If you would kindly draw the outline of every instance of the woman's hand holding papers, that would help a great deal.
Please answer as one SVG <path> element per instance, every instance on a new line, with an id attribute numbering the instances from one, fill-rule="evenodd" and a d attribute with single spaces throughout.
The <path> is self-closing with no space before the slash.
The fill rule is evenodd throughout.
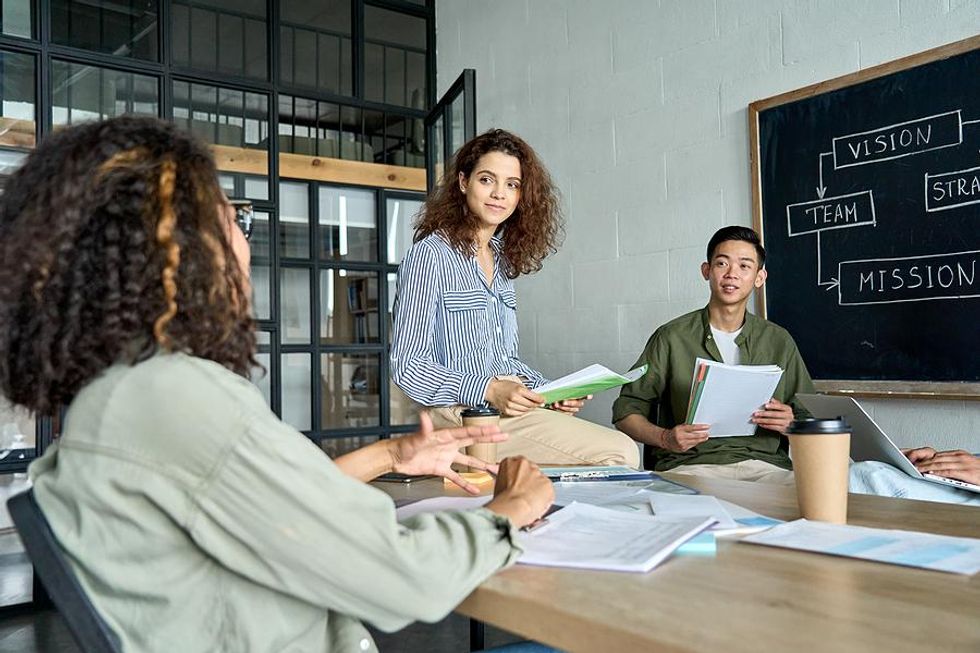
<path id="1" fill-rule="evenodd" d="M 759 426 L 784 434 L 790 423 L 794 420 L 794 415 L 792 407 L 773 398 L 764 405 L 762 410 L 754 411 L 752 421 Z"/>
<path id="2" fill-rule="evenodd" d="M 554 490 L 550 480 L 543 474 L 537 465 L 526 458 L 519 456 L 506 459 L 500 462 L 493 498 L 485 507 L 498 514 L 509 518 L 515 527 L 519 528 L 529 525 L 544 515 L 554 501 Z"/>
<path id="3" fill-rule="evenodd" d="M 434 430 L 428 413 L 422 412 L 420 416 L 420 430 L 410 435 L 386 440 L 391 458 L 391 471 L 412 475 L 437 475 L 447 478 L 471 494 L 479 494 L 480 489 L 460 476 L 451 466 L 454 462 L 476 469 L 497 473 L 497 465 L 463 454 L 460 449 L 475 443 L 501 442 L 507 440 L 507 435 L 501 432 L 497 426 L 476 426 Z"/>
<path id="4" fill-rule="evenodd" d="M 545 401 L 543 397 L 529 389 L 521 383 L 506 379 L 493 379 L 485 392 L 485 399 L 500 412 L 502 416 L 510 417 L 522 415 L 536 408 L 544 406 Z"/>
<path id="5" fill-rule="evenodd" d="M 980 485 L 980 458 L 964 450 L 956 450 L 937 452 L 932 447 L 923 447 L 909 450 L 903 450 L 903 452 L 921 473 L 935 474 Z"/>
<path id="6" fill-rule="evenodd" d="M 709 424 L 680 424 L 671 429 L 664 430 L 662 433 L 662 438 L 661 448 L 677 453 L 684 452 L 705 441 L 709 438 Z"/>

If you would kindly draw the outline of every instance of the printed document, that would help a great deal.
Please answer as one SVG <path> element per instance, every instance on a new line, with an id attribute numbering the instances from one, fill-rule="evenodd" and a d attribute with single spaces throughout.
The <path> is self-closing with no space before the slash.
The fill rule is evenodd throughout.
<path id="1" fill-rule="evenodd" d="M 648 366 L 644 365 L 622 375 L 614 372 L 599 364 L 594 364 L 570 374 L 533 389 L 535 393 L 544 396 L 547 403 L 552 403 L 563 400 L 577 398 L 597 393 L 635 381 L 640 378 L 646 373 Z"/>
<path id="2" fill-rule="evenodd" d="M 645 572 L 651 570 L 685 542 L 697 535 L 713 523 L 712 518 L 671 520 L 622 512 L 584 504 L 574 503 L 548 516 L 546 523 L 530 531 L 519 533 L 518 540 L 525 550 L 518 562 L 524 564 L 618 571 Z"/>
<path id="3" fill-rule="evenodd" d="M 890 530 L 815 522 L 801 519 L 774 527 L 762 533 L 743 538 L 741 542 L 773 546 L 862 559 L 899 565 L 970 575 L 980 572 L 980 539 L 955 537 L 900 530 Z"/>
<path id="4" fill-rule="evenodd" d="M 752 413 L 760 408 L 771 399 L 784 370 L 775 365 L 731 365 L 698 358 L 695 365 L 686 424 L 709 424 L 710 437 L 748 436 L 755 433 L 756 425 L 751 422 Z"/>

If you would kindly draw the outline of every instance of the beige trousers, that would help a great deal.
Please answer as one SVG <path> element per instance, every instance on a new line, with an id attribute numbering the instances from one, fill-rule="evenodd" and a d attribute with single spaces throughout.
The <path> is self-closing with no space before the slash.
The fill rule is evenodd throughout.
<path id="1" fill-rule="evenodd" d="M 568 465 L 625 465 L 636 468 L 640 464 L 638 446 L 632 439 L 624 434 L 577 417 L 544 408 L 538 408 L 517 417 L 503 417 L 500 421 L 500 429 L 511 437 L 506 441 L 499 443 L 497 449 L 497 460 L 510 456 L 522 455 L 539 464 Z M 427 408 L 436 428 L 459 427 L 462 423 L 461 415 L 464 406 Z"/>
<path id="2" fill-rule="evenodd" d="M 689 474 L 707 478 L 712 478 L 782 484 L 794 484 L 793 472 L 764 461 L 756 460 L 749 460 L 736 463 L 720 465 L 716 464 L 704 464 L 682 465 L 672 468 L 669 472 L 679 474 Z"/>

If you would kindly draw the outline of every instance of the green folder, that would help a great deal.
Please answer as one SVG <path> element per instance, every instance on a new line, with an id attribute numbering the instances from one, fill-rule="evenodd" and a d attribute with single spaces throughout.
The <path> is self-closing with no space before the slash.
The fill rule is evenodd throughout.
<path id="1" fill-rule="evenodd" d="M 545 397 L 546 403 L 553 403 L 567 399 L 578 398 L 591 395 L 635 381 L 643 376 L 649 368 L 647 364 L 621 375 L 599 364 L 595 364 L 534 389 L 536 393 Z"/>

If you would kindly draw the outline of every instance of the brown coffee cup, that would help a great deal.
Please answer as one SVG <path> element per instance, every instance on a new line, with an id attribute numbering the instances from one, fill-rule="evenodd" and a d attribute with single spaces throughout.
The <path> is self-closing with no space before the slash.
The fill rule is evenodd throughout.
<path id="1" fill-rule="evenodd" d="M 500 414 L 498 410 L 490 406 L 468 407 L 461 414 L 463 426 L 493 426 L 499 424 Z M 493 464 L 497 461 L 497 443 L 490 443 L 475 443 L 464 448 L 464 452 L 468 455 Z M 482 471 L 474 469 L 468 469 L 462 471 Z"/>
<path id="2" fill-rule="evenodd" d="M 841 524 L 846 523 L 847 513 L 850 438 L 851 428 L 842 416 L 831 419 L 813 419 L 795 420 L 786 431 L 789 441 L 794 470 L 799 508 L 803 518 Z"/>

